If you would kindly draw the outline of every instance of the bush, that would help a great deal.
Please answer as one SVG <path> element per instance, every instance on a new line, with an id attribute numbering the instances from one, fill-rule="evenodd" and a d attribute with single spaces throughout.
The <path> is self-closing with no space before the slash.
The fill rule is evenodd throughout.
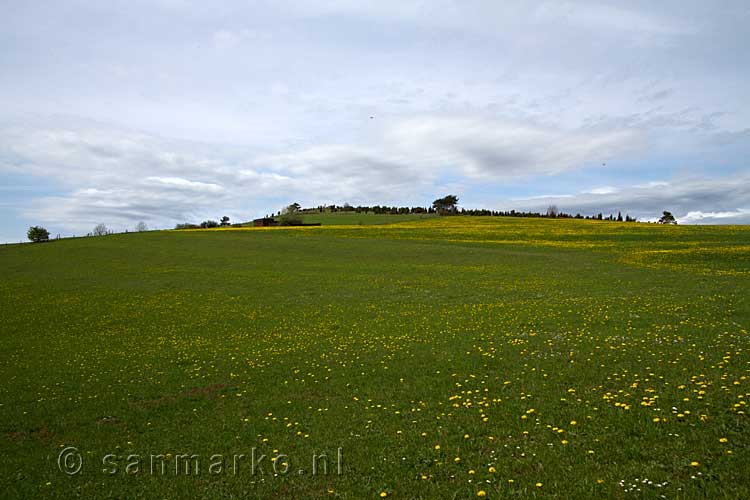
<path id="1" fill-rule="evenodd" d="M 285 213 L 278 217 L 280 226 L 287 226 L 302 225 L 302 218 L 298 214 L 294 213 Z"/>
<path id="2" fill-rule="evenodd" d="M 38 226 L 34 226 L 29 228 L 27 235 L 28 239 L 33 242 L 43 242 L 49 240 L 49 232 L 45 228 Z"/>

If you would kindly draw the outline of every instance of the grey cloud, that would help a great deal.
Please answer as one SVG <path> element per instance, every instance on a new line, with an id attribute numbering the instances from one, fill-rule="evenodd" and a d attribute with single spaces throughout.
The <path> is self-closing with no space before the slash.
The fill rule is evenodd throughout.
<path id="1" fill-rule="evenodd" d="M 388 139 L 401 150 L 414 157 L 417 162 L 443 166 L 445 168 L 457 169 L 466 176 L 476 179 L 506 179 L 544 174 L 554 174 L 576 169 L 585 164 L 597 164 L 614 156 L 634 151 L 643 144 L 643 138 L 636 130 L 625 128 L 604 131 L 579 129 L 570 130 L 533 124 L 476 118 L 450 117 L 426 117 L 415 119 L 410 119 L 396 125 L 387 135 Z"/>
<path id="2" fill-rule="evenodd" d="M 325 144 L 283 153 L 259 153 L 250 149 L 163 139 L 147 134 L 87 123 L 53 127 L 29 126 L 0 129 L 0 162 L 1 169 L 57 180 L 71 191 L 69 195 L 36 200 L 23 211 L 28 217 L 79 229 L 104 216 L 127 227 L 136 219 L 168 225 L 178 222 L 208 216 L 220 206 L 247 219 L 261 211 L 272 210 L 283 199 L 311 203 L 397 203 L 431 196 L 441 185 L 442 176 L 462 175 L 464 188 L 471 189 L 472 184 L 536 178 L 568 172 L 637 150 L 645 142 L 641 134 L 630 128 L 580 128 L 571 130 L 533 123 L 441 114 L 391 120 L 378 129 L 367 144 Z M 556 203 L 565 208 L 577 203 L 577 210 L 587 211 L 606 205 L 640 214 L 652 211 L 659 201 L 670 206 L 709 211 L 736 209 L 710 191 L 672 189 L 673 197 L 660 200 L 653 197 L 668 191 L 649 186 L 624 190 L 609 185 L 575 195 L 574 200 L 562 196 Z M 528 206 L 538 205 L 537 200 L 526 200 Z"/>
<path id="3" fill-rule="evenodd" d="M 105 217 L 112 226 L 129 227 L 134 220 L 146 220 L 155 225 L 167 225 L 212 215 L 212 211 L 222 208 L 245 220 L 262 211 L 273 210 L 279 203 L 294 199 L 311 203 L 353 201 L 372 203 L 394 202 L 398 197 L 408 197 L 430 182 L 432 175 L 424 175 L 398 159 L 379 155 L 373 150 L 349 145 L 316 147 L 285 154 L 258 154 L 248 149 L 161 139 L 150 135 L 89 124 L 84 127 L 13 127 L 0 129 L 0 171 L 57 180 L 69 194 L 31 200 L 19 207 L 27 218 L 61 225 L 79 232 Z"/>
<path id="4" fill-rule="evenodd" d="M 594 189 L 561 197 L 557 196 L 539 197 L 516 200 L 511 203 L 501 201 L 499 205 L 511 208 L 522 208 L 542 211 L 551 204 L 555 204 L 563 211 L 588 215 L 599 213 L 609 214 L 621 211 L 644 220 L 650 220 L 658 217 L 664 209 L 673 212 L 680 222 L 689 223 L 750 223 L 750 176 L 740 176 L 709 179 L 691 179 L 654 182 L 641 185 Z"/>

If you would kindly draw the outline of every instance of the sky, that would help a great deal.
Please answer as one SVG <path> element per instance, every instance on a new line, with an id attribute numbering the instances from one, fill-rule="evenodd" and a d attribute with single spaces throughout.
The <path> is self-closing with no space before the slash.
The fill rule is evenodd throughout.
<path id="1" fill-rule="evenodd" d="M 182 0 L 74 1 L 0 1 L 0 241 L 21 241 L 30 225 L 43 225 L 54 235 L 85 234 L 100 222 L 117 231 L 132 229 L 141 220 L 154 229 L 228 216 L 236 223 L 272 213 L 295 201 L 305 206 L 335 203 L 425 206 L 447 194 L 459 195 L 461 207 L 544 211 L 550 204 L 570 213 L 623 213 L 648 222 L 669 209 L 680 223 L 717 224 L 750 222 L 750 1 L 632 1 L 348 1 L 344 0 L 211 2 Z"/>

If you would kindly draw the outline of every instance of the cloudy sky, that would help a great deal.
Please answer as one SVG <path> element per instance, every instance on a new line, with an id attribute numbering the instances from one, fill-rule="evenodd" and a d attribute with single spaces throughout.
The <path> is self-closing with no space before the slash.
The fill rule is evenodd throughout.
<path id="1" fill-rule="evenodd" d="M 155 228 L 228 215 L 233 221 L 250 220 L 295 201 L 305 206 L 327 203 L 425 205 L 443 194 L 456 193 L 464 207 L 543 209 L 552 204 L 572 213 L 623 212 L 647 221 L 667 208 L 685 223 L 750 223 L 750 2 L 632 1 L 622 2 L 404 1 L 288 0 L 228 2 L 161 0 L 0 2 L 0 241 L 19 241 L 30 224 L 43 224 L 54 234 L 82 234 L 101 221 L 117 231 L 132 227 L 140 220 Z"/>

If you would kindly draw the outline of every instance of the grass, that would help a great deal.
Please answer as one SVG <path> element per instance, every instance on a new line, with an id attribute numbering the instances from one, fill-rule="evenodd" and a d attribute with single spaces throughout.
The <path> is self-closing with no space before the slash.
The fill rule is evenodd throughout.
<path id="1" fill-rule="evenodd" d="M 588 221 L 451 217 L 389 225 L 337 226 L 152 232 L 1 247 L 0 314 L 2 318 L 0 385 L 0 485 L 6 498 L 462 498 L 663 498 L 750 498 L 748 413 L 750 358 L 748 354 L 750 228 L 646 225 Z M 68 446 L 76 446 L 84 462 L 78 475 L 61 473 L 57 455 Z M 197 454 L 200 474 L 174 473 L 177 454 Z M 328 455 L 328 474 L 312 473 L 312 455 Z M 166 474 L 150 468 L 151 455 L 164 455 Z M 338 449 L 342 449 L 342 474 L 336 472 Z M 280 453 L 276 474 L 269 460 Z M 246 455 L 234 469 L 234 454 Z"/>

